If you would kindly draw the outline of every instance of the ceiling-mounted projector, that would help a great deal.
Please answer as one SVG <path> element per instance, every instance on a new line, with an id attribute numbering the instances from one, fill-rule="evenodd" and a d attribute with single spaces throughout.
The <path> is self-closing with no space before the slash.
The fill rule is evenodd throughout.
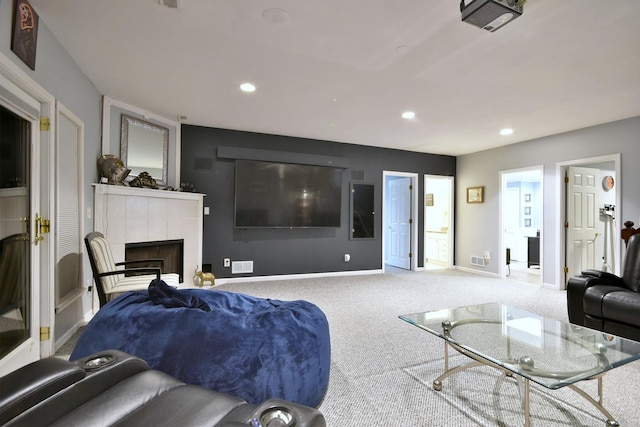
<path id="1" fill-rule="evenodd" d="M 479 27 L 488 31 L 493 32 L 522 15 L 523 11 L 523 5 L 527 0 L 472 0 L 465 5 L 465 0 L 461 0 L 460 7 L 463 21 Z"/>

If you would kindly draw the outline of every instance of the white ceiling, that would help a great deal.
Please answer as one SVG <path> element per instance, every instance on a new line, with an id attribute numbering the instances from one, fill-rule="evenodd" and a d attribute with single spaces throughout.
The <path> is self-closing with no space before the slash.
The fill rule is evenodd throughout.
<path id="1" fill-rule="evenodd" d="M 180 114 L 188 118 L 183 123 L 319 139 L 430 153 L 459 155 L 640 115 L 640 0 L 529 0 L 522 16 L 492 34 L 462 21 L 458 0 L 179 0 L 178 10 L 162 6 L 158 0 L 30 0 L 35 10 L 102 94 L 178 121 Z M 238 87 L 247 80 L 258 86 L 253 94 L 242 93 Z M 408 121 L 400 117 L 404 110 L 414 110 L 416 118 Z M 513 127 L 514 133 L 506 138 L 498 133 L 502 127 Z"/>

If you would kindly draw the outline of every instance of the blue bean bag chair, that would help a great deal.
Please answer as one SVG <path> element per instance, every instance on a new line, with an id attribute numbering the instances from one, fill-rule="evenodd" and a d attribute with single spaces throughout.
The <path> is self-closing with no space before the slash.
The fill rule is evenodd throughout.
<path id="1" fill-rule="evenodd" d="M 159 291 L 150 285 L 149 291 L 136 291 L 125 293 L 101 308 L 86 327 L 69 359 L 75 360 L 103 350 L 116 349 L 135 355 L 143 359 L 153 368 L 171 375 L 186 383 L 198 385 L 237 396 L 252 404 L 258 404 L 269 398 L 278 398 L 317 408 L 324 397 L 328 386 L 330 363 L 330 341 L 328 323 L 325 315 L 318 307 L 307 301 L 282 301 L 258 298 L 243 294 L 222 291 L 198 289 Z"/>

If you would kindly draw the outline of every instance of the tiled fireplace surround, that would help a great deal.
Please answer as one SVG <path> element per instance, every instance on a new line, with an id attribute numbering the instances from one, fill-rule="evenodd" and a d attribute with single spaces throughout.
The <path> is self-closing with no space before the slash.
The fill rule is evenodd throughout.
<path id="1" fill-rule="evenodd" d="M 193 277 L 197 267 L 202 267 L 203 203 L 203 194 L 158 190 L 99 184 L 94 184 L 94 230 L 104 234 L 111 247 L 115 261 L 125 260 L 125 244 L 130 243 L 184 239 L 184 283 L 180 286 L 190 287 L 194 286 Z"/>

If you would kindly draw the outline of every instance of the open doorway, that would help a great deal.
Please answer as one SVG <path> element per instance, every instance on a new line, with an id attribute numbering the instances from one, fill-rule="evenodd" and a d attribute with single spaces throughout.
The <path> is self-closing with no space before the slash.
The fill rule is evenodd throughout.
<path id="1" fill-rule="evenodd" d="M 425 195 L 424 228 L 424 239 L 425 269 L 453 268 L 453 190 L 454 186 L 453 177 L 429 175 L 425 175 L 424 180 Z"/>
<path id="2" fill-rule="evenodd" d="M 542 165 L 533 167 L 501 172 L 501 250 L 502 267 L 501 277 L 507 276 L 521 281 L 538 284 L 542 282 L 543 263 L 541 253 L 542 244 L 543 210 L 543 187 L 542 183 L 543 171 Z"/>
<path id="3" fill-rule="evenodd" d="M 559 265 L 557 280 L 560 289 L 565 289 L 567 280 L 586 269 L 595 269 L 617 274 L 621 271 L 621 255 L 622 241 L 619 237 L 620 228 L 617 213 L 621 211 L 620 200 L 620 187 L 618 179 L 620 175 L 620 154 L 572 161 L 558 164 L 558 175 L 563 177 L 558 194 L 559 218 L 563 219 L 558 229 Z"/>
<path id="4" fill-rule="evenodd" d="M 408 270 L 417 270 L 417 257 L 413 254 L 417 254 L 417 231 L 416 222 L 417 216 L 418 174 L 412 173 L 388 171 L 383 171 L 383 229 L 382 238 L 383 272 L 388 265 Z"/>

